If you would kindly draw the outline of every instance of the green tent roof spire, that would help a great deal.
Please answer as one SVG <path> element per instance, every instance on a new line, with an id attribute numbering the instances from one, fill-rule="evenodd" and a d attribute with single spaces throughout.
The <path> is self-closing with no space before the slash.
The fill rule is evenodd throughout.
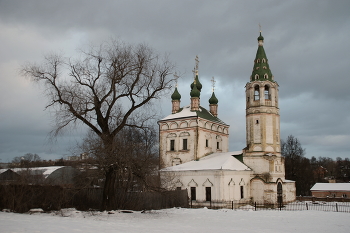
<path id="1" fill-rule="evenodd" d="M 257 37 L 258 43 L 258 48 L 254 62 L 254 65 L 251 77 L 250 76 L 250 81 L 261 81 L 265 80 L 274 81 L 272 73 L 269 67 L 268 61 L 263 45 L 264 38 L 261 34 L 260 30 L 260 34 L 258 38 Z"/>

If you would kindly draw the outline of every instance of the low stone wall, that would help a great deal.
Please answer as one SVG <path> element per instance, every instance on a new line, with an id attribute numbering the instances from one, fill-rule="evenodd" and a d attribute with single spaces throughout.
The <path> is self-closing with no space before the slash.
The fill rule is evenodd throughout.
<path id="1" fill-rule="evenodd" d="M 346 197 L 344 198 L 350 197 L 350 191 L 310 191 L 312 192 L 312 196 L 316 197 L 325 198 L 328 196 L 329 197 L 342 198 Z"/>
<path id="2" fill-rule="evenodd" d="M 350 202 L 350 198 L 332 197 L 324 197 L 306 196 L 297 196 L 297 201 L 305 201 L 320 202 L 318 201 L 325 202 Z"/>

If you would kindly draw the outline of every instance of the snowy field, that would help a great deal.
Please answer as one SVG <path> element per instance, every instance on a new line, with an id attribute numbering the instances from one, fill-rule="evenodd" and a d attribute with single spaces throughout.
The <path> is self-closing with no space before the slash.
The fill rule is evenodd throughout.
<path id="1" fill-rule="evenodd" d="M 116 211 L 108 212 L 83 212 L 72 209 L 65 209 L 60 212 L 50 213 L 24 214 L 20 214 L 0 212 L 0 232 L 42 232 L 46 233 L 51 232 L 82 232 L 86 233 L 99 232 L 126 232 L 130 233 L 139 232 L 165 232 L 169 233 L 190 232 L 210 233 L 217 232 L 237 232 L 241 233 L 248 232 L 270 233 L 275 232 L 291 233 L 298 232 L 318 233 L 325 232 L 350 233 L 350 213 L 314 211 L 253 211 L 231 210 L 223 209 L 219 210 L 201 209 L 188 209 L 174 208 L 140 213 L 142 212 L 124 213 Z"/>

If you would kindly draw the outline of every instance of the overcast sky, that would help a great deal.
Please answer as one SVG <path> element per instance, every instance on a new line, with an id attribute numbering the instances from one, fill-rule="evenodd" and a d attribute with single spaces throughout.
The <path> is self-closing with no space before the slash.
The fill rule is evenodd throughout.
<path id="1" fill-rule="evenodd" d="M 257 48 L 257 38 L 259 34 L 259 22 L 262 27 L 262 34 L 265 38 L 264 46 L 272 73 L 279 85 L 281 124 L 281 138 L 284 139 L 291 134 L 298 138 L 306 150 L 306 157 L 350 157 L 350 75 L 349 71 L 350 63 L 350 0 L 328 1 L 319 0 L 283 1 L 278 0 L 254 1 L 186 1 L 182 0 L 106 1 L 49 1 L 30 1 L 0 0 L 0 162 L 10 162 L 14 156 L 21 156 L 27 153 L 36 153 L 44 159 L 56 159 L 70 155 L 69 149 L 79 141 L 83 133 L 72 131 L 58 138 L 54 144 L 47 139 L 52 126 L 50 113 L 44 110 L 46 102 L 39 87 L 31 83 L 19 74 L 20 67 L 27 62 L 41 62 L 46 53 L 59 52 L 74 57 L 78 49 L 83 48 L 92 43 L 96 45 L 114 38 L 133 43 L 146 43 L 162 54 L 167 52 L 181 75 L 179 82 L 179 91 L 182 96 L 181 105 L 187 105 L 191 102 L 189 95 L 195 56 L 199 56 L 199 76 L 203 86 L 201 97 L 201 105 L 207 107 L 211 92 L 210 80 L 213 75 L 216 80 L 216 95 L 219 101 L 219 118 L 230 125 L 230 151 L 236 151 L 245 147 L 245 84 L 249 81 Z M 161 101 L 162 117 L 171 113 L 170 95 Z"/>

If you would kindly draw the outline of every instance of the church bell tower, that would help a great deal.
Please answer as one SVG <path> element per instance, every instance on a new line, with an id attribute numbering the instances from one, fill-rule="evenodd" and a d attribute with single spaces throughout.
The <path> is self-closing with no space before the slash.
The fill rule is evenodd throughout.
<path id="1" fill-rule="evenodd" d="M 274 78 L 270 69 L 267 57 L 263 46 L 264 38 L 261 34 L 258 38 L 258 47 L 250 80 L 246 85 L 246 141 L 247 145 L 244 151 L 244 162 L 256 172 L 256 175 L 266 174 L 270 174 L 270 181 L 274 182 L 276 179 L 280 178 L 284 180 L 284 162 L 282 157 L 281 159 L 280 142 L 280 119 L 278 103 L 278 85 Z"/>

